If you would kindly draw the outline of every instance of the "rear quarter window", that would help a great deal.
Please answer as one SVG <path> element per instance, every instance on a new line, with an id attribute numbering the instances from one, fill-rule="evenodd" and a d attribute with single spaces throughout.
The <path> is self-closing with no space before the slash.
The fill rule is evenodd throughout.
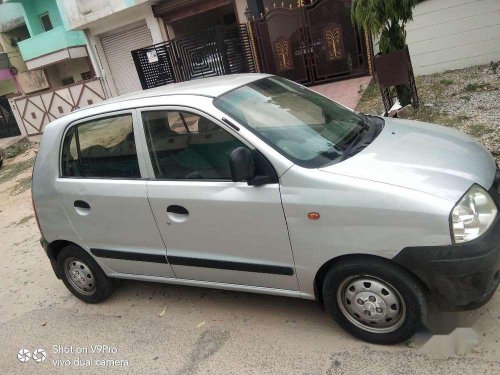
<path id="1" fill-rule="evenodd" d="M 133 120 L 131 114 L 125 114 L 88 121 L 71 127 L 66 133 L 63 145 L 61 165 L 63 177 L 104 178 L 113 178 L 136 179 L 141 177 L 135 143 L 133 128 Z"/>

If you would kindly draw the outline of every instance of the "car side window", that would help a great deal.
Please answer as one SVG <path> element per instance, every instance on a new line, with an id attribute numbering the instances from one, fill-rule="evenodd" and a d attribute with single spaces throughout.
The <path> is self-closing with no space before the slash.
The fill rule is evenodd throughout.
<path id="1" fill-rule="evenodd" d="M 117 178 L 136 179 L 141 177 L 135 143 L 133 128 L 133 120 L 130 114 L 102 118 L 78 124 L 67 131 L 63 145 L 62 156 L 62 176 L 67 177 L 110 178 Z"/>
<path id="2" fill-rule="evenodd" d="M 236 147 L 246 147 L 243 143 L 213 122 L 204 117 L 192 113 L 177 111 L 168 111 L 162 110 L 142 112 L 142 117 L 148 146 L 155 175 L 159 179 L 173 179 L 184 180 L 188 179 L 205 180 L 232 180 L 229 166 L 229 156 Z"/>

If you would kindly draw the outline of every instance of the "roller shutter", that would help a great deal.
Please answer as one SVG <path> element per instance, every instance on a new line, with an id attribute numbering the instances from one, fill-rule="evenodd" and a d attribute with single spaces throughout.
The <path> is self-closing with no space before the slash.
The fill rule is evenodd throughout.
<path id="1" fill-rule="evenodd" d="M 132 50 L 146 47 L 153 44 L 150 32 L 147 26 L 145 25 L 125 32 L 121 32 L 101 37 L 101 43 L 118 95 L 140 90 L 142 89 L 136 70 L 131 53 Z"/>

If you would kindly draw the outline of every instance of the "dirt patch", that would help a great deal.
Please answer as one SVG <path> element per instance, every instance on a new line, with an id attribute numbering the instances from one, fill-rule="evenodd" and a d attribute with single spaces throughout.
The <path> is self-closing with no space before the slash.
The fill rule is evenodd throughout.
<path id="1" fill-rule="evenodd" d="M 29 175 L 28 176 L 21 178 L 19 178 L 14 186 L 11 190 L 11 195 L 18 195 L 31 188 L 32 181 L 32 177 L 33 176 Z"/>
<path id="2" fill-rule="evenodd" d="M 35 217 L 34 216 L 33 214 L 29 215 L 24 217 L 16 223 L 15 224 L 16 226 L 20 226 L 27 223 L 28 222 Z"/>
<path id="3" fill-rule="evenodd" d="M 13 180 L 31 168 L 33 168 L 35 159 L 34 157 L 27 160 L 20 161 L 7 164 L 0 170 L 0 184 Z"/>
<path id="4" fill-rule="evenodd" d="M 5 149 L 6 158 L 9 159 L 15 158 L 15 157 L 24 153 L 28 150 L 34 147 L 33 146 L 32 144 L 28 142 L 21 142 L 13 145 Z"/>

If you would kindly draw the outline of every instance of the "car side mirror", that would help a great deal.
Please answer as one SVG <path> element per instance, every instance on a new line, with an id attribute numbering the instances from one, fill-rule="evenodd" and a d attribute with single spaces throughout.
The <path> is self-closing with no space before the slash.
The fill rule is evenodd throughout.
<path id="1" fill-rule="evenodd" d="M 231 152 L 229 160 L 231 174 L 233 182 L 250 182 L 255 176 L 255 167 L 253 158 L 252 154 L 250 150 L 244 147 L 238 147 Z"/>

